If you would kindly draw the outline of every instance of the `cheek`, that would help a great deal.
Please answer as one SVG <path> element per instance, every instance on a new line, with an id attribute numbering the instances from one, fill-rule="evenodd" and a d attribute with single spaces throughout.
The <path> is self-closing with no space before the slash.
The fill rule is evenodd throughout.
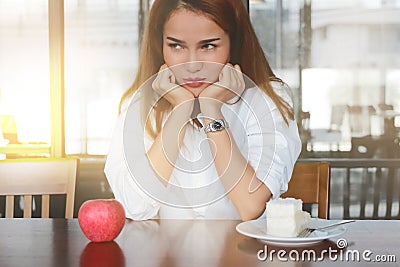
<path id="1" fill-rule="evenodd" d="M 172 66 L 174 62 L 174 58 L 169 50 L 167 46 L 163 46 L 163 55 L 164 61 L 168 66 Z"/>
<path id="2" fill-rule="evenodd" d="M 169 67 L 185 62 L 185 53 L 183 53 L 183 51 L 178 52 L 174 51 L 171 51 L 171 49 L 169 46 L 165 45 L 163 45 L 163 57 L 164 61 Z"/>
<path id="3" fill-rule="evenodd" d="M 181 78 L 183 70 L 182 71 L 182 66 L 180 66 L 178 65 L 182 63 L 182 59 L 176 53 L 174 54 L 170 51 L 169 47 L 164 47 L 163 45 L 163 54 L 164 62 L 170 69 L 178 82 L 181 82 Z"/>
<path id="4" fill-rule="evenodd" d="M 230 45 L 228 44 L 229 45 L 224 45 L 224 46 L 219 52 L 216 56 L 215 61 L 216 62 L 224 64 L 228 63 L 230 60 Z"/>
<path id="5" fill-rule="evenodd" d="M 164 57 L 165 63 L 177 79 L 180 75 L 181 77 L 180 73 L 182 72 L 181 70 L 181 66 L 178 65 L 179 63 L 175 58 L 171 57 Z"/>
<path id="6" fill-rule="evenodd" d="M 202 59 L 202 61 L 205 61 L 219 63 L 224 65 L 229 62 L 230 58 L 230 54 L 229 51 L 222 50 L 224 51 L 218 51 L 218 53 L 212 54 L 205 54 Z"/>
<path id="7" fill-rule="evenodd" d="M 208 63 L 206 68 L 205 69 L 205 73 L 204 73 L 208 80 L 208 81 L 213 83 L 219 80 L 219 76 L 226 62 L 220 62 L 219 64 L 217 63 Z"/>
<path id="8" fill-rule="evenodd" d="M 180 66 L 174 66 L 176 67 L 171 67 L 170 69 L 174 76 L 177 84 L 181 84 L 183 83 L 183 79 L 185 76 L 185 70 Z"/>
<path id="9" fill-rule="evenodd" d="M 205 73 L 210 82 L 215 82 L 219 80 L 219 75 L 223 68 L 228 62 L 229 64 L 230 56 L 229 49 L 226 50 L 221 53 L 214 55 L 206 60 L 204 60 L 210 62 L 206 64 Z M 216 63 L 211 63 L 214 62 Z"/>

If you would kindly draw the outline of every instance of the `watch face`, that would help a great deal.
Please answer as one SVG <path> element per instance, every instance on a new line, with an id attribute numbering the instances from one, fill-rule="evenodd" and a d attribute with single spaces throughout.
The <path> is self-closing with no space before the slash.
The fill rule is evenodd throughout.
<path id="1" fill-rule="evenodd" d="M 220 121 L 217 120 L 213 122 L 212 126 L 213 126 L 212 128 L 217 131 L 222 130 L 224 127 L 223 123 Z"/>

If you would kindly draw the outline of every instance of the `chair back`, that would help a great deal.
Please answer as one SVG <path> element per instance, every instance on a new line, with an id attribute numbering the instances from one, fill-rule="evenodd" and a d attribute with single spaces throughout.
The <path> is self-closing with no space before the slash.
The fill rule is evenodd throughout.
<path id="1" fill-rule="evenodd" d="M 12 218 L 14 215 L 14 196 L 24 196 L 24 207 L 23 214 L 24 218 L 30 218 L 32 215 L 32 196 L 37 195 L 41 195 L 42 199 L 41 214 L 42 218 L 49 218 L 50 195 L 57 195 L 61 194 L 66 195 L 66 201 L 65 218 L 73 218 L 76 178 L 78 159 L 74 158 L 41 158 L 39 159 L 13 159 L 0 161 L 0 195 L 6 196 L 6 207 L 5 218 Z"/>
<path id="2" fill-rule="evenodd" d="M 304 204 L 318 204 L 318 218 L 327 219 L 329 218 L 329 206 L 330 184 L 330 167 L 329 163 L 316 163 L 296 162 L 293 173 L 288 187 L 288 191 L 281 196 L 284 197 L 291 197 L 301 199 Z"/>

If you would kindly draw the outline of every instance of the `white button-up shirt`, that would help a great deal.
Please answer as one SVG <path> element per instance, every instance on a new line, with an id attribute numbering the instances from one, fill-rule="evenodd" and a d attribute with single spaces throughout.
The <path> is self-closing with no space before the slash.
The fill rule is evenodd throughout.
<path id="1" fill-rule="evenodd" d="M 161 183 L 148 162 L 146 152 L 151 146 L 153 141 L 144 133 L 142 120 L 140 100 L 140 91 L 134 97 L 128 109 L 122 112 L 117 122 L 106 163 L 105 172 L 111 188 L 116 199 L 120 201 L 124 207 L 128 218 L 139 220 L 154 218 L 199 219 L 240 219 L 237 211 L 228 197 L 225 189 L 220 181 L 213 160 L 207 137 L 203 130 L 189 125 L 186 130 L 179 156 L 174 165 L 175 167 L 168 184 Z M 301 145 L 296 122 L 291 120 L 286 124 L 275 104 L 264 92 L 257 88 L 249 88 L 242 94 L 242 100 L 232 105 L 224 104 L 221 110 L 224 118 L 228 123 L 230 132 L 239 150 L 256 172 L 257 179 L 268 187 L 275 199 L 286 191 L 296 161 L 301 150 Z M 273 81 L 274 90 L 289 103 L 292 103 L 285 86 Z M 202 121 L 201 114 L 197 118 Z"/>

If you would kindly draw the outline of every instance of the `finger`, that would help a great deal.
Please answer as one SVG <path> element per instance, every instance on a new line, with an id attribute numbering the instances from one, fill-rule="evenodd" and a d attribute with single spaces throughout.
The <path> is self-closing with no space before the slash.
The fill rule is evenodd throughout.
<path id="1" fill-rule="evenodd" d="M 234 67 L 235 71 L 236 84 L 237 92 L 238 95 L 241 95 L 245 88 L 245 86 L 244 77 L 240 67 L 237 63 Z"/>
<path id="2" fill-rule="evenodd" d="M 240 72 L 241 74 L 242 72 L 240 66 L 237 64 L 235 64 L 234 67 L 234 69 Z"/>
<path id="3" fill-rule="evenodd" d="M 153 82 L 153 87 L 154 89 L 159 88 L 159 87 L 161 76 L 164 71 L 167 67 L 167 66 L 168 65 L 164 64 L 159 68 L 159 72 L 158 70 L 155 80 Z"/>
<path id="4" fill-rule="evenodd" d="M 228 63 L 222 68 L 221 73 L 221 77 L 219 81 L 219 84 L 225 88 L 230 89 L 231 85 L 231 66 L 233 66 L 229 63 Z"/>
<path id="5" fill-rule="evenodd" d="M 177 86 L 175 85 L 176 79 L 174 74 L 171 69 L 166 65 L 165 65 L 166 67 L 164 68 L 160 78 L 161 78 L 161 81 L 165 84 L 163 85 L 167 85 L 168 88 Z"/>
<path id="6" fill-rule="evenodd" d="M 158 74 L 157 73 L 157 78 L 159 78 L 159 82 L 163 79 L 166 72 L 167 72 L 168 66 L 165 64 L 163 64 L 160 68 Z"/>
<path id="7" fill-rule="evenodd" d="M 176 84 L 176 80 L 175 76 L 170 68 L 169 70 L 168 68 L 169 76 L 169 80 L 171 83 L 175 85 Z"/>
<path id="8" fill-rule="evenodd" d="M 237 89 L 240 81 L 238 73 L 240 73 L 240 71 L 238 72 L 236 68 L 237 68 L 236 65 L 234 66 L 231 64 L 229 64 L 229 80 L 228 85 L 229 83 L 229 89 L 233 94 L 237 95 Z"/>
<path id="9" fill-rule="evenodd" d="M 233 66 L 232 65 L 231 72 L 231 82 L 232 90 L 236 95 L 238 90 L 237 90 L 240 83 L 240 77 L 239 79 L 240 74 L 240 70 L 238 71 L 237 65 Z"/>
<path id="10" fill-rule="evenodd" d="M 173 73 L 169 67 L 165 68 L 160 76 L 160 87 L 163 92 L 164 90 L 164 93 L 167 93 L 176 87 L 175 80 Z"/>
<path id="11" fill-rule="evenodd" d="M 167 64 L 164 64 L 160 67 L 159 72 L 163 71 L 163 70 L 168 68 Z"/>
<path id="12" fill-rule="evenodd" d="M 158 73 L 157 74 L 156 78 L 153 82 L 153 88 L 159 95 L 164 96 L 172 87 L 170 84 L 170 70 L 166 64 L 165 64 L 161 66 Z"/>

